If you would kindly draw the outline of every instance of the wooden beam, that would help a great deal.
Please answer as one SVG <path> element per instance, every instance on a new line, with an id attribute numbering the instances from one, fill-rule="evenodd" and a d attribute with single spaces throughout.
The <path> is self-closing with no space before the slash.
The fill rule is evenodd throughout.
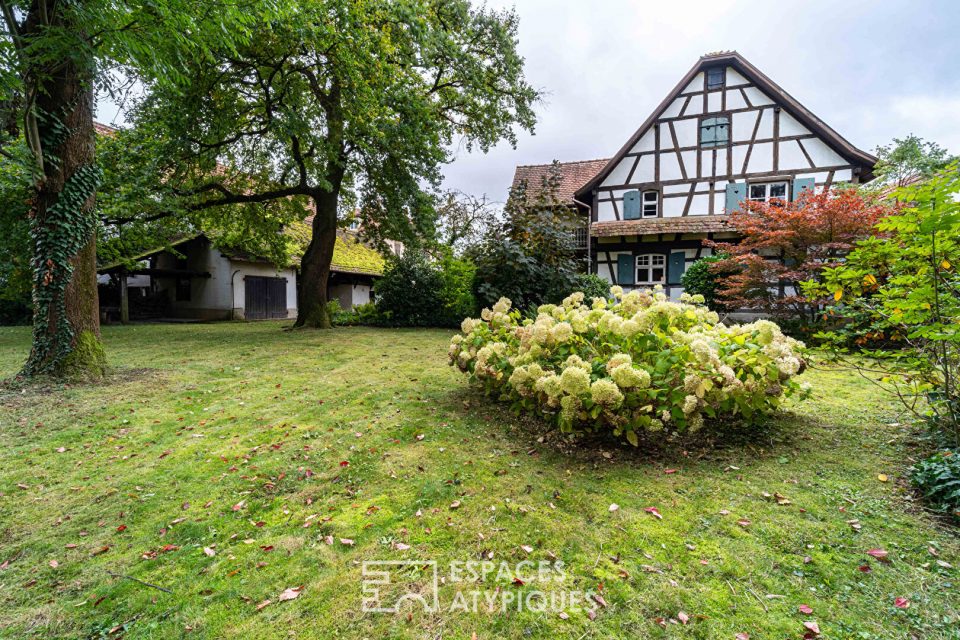
<path id="1" fill-rule="evenodd" d="M 745 155 L 742 167 L 740 173 L 746 175 L 747 169 L 754 145 L 757 137 L 763 114 L 763 108 L 758 113 L 747 151 Z"/>
<path id="2" fill-rule="evenodd" d="M 688 179 L 687 173 L 684 164 L 682 155 L 680 151 L 680 147 L 673 123 L 671 121 L 669 125 L 670 132 L 678 163 L 680 167 L 681 175 L 684 180 Z"/>
<path id="3" fill-rule="evenodd" d="M 774 121 L 773 122 L 773 170 L 775 171 L 779 170 L 779 158 L 780 136 L 780 114 L 781 110 L 779 106 L 774 107 L 773 114 Z"/>

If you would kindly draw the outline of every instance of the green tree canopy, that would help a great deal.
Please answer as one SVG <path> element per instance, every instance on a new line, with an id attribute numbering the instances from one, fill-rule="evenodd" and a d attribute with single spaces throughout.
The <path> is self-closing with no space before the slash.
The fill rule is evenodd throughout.
<path id="1" fill-rule="evenodd" d="M 462 140 L 468 148 L 488 149 L 501 140 L 516 141 L 516 127 L 532 129 L 537 92 L 524 80 L 522 59 L 516 51 L 517 18 L 513 12 L 472 6 L 468 0 L 363 0 L 351 2 L 313 0 L 299 3 L 295 14 L 261 19 L 255 26 L 257 41 L 243 46 L 213 50 L 209 59 L 188 60 L 189 91 L 149 84 L 147 97 L 132 114 L 142 135 L 156 144 L 154 153 L 166 163 L 167 183 L 189 209 L 273 202 L 284 208 L 304 197 L 314 211 L 312 238 L 302 261 L 299 326 L 327 326 L 326 286 L 338 222 L 359 205 L 366 233 L 374 240 L 388 238 L 406 240 L 434 233 L 434 200 L 430 189 L 439 183 L 441 166 L 451 159 L 451 145 Z"/>

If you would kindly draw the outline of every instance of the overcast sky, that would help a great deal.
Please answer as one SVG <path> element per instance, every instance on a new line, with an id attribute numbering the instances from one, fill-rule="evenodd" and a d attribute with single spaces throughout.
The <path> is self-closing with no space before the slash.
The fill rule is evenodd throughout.
<path id="1" fill-rule="evenodd" d="M 504 143 L 487 154 L 458 152 L 456 160 L 445 168 L 445 186 L 504 200 L 516 165 L 611 157 L 703 53 L 735 49 L 853 144 L 867 151 L 911 132 L 937 142 L 958 154 L 960 147 L 960 0 L 862 0 L 787 2 L 780 0 L 518 0 L 509 2 L 491 1 L 490 6 L 516 9 L 520 17 L 519 48 L 525 58 L 528 81 L 547 94 L 537 109 L 539 121 L 534 135 L 521 133 L 516 150 Z"/>

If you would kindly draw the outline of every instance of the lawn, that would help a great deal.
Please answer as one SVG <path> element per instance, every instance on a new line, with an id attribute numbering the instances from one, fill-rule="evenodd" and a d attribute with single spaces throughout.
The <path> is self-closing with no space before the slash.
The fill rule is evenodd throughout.
<path id="1" fill-rule="evenodd" d="M 445 360 L 449 331 L 353 329 L 288 333 L 277 323 L 107 327 L 103 333 L 115 371 L 105 384 L 0 389 L 0 636 L 23 638 L 711 638 L 801 638 L 814 621 L 824 638 L 960 638 L 960 543 L 954 531 L 914 503 L 906 479 L 914 435 L 892 403 L 851 373 L 813 369 L 802 377 L 815 387 L 812 399 L 792 405 L 763 433 L 717 450 L 677 450 L 652 456 L 608 444 L 573 450 L 531 420 L 522 420 L 477 393 Z M 398 583 L 382 589 L 393 598 L 406 588 L 429 594 L 432 560 L 442 578 L 436 612 L 409 605 L 397 613 L 363 612 L 362 563 L 369 560 L 424 560 L 396 571 Z M 26 328 L 0 328 L 0 378 L 15 373 L 30 345 Z M 462 582 L 462 562 L 492 560 L 494 573 Z M 566 594 L 590 594 L 589 607 L 564 606 Z M 524 561 L 520 583 L 499 569 Z M 888 552 L 885 562 L 866 554 L 872 548 Z M 476 612 L 469 598 L 482 591 Z"/>

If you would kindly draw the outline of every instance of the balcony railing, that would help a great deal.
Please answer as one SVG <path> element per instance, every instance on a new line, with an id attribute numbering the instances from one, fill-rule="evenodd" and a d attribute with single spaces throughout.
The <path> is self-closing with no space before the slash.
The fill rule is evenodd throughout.
<path id="1" fill-rule="evenodd" d="M 574 230 L 575 246 L 579 249 L 586 249 L 588 245 L 588 231 L 586 227 L 579 227 Z"/>

